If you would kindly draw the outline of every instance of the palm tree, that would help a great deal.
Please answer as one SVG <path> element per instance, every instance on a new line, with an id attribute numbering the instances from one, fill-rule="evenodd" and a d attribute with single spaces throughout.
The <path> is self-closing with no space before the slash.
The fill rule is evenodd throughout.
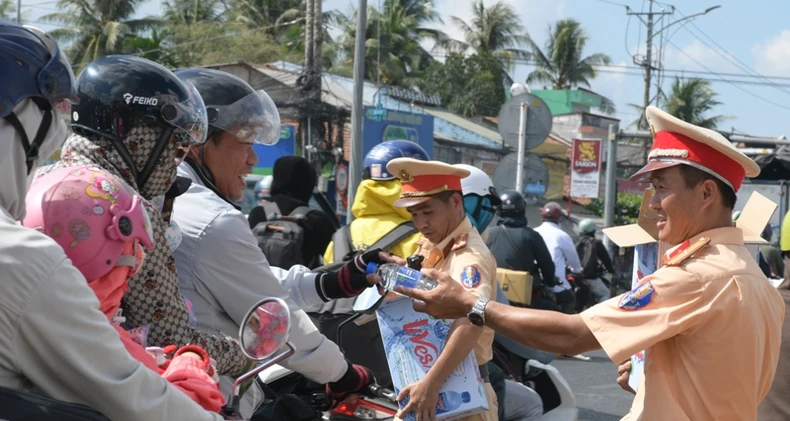
<path id="1" fill-rule="evenodd" d="M 513 7 L 501 0 L 486 9 L 483 0 L 475 0 L 473 4 L 473 16 L 470 24 L 455 16 L 451 18 L 453 22 L 464 34 L 464 41 L 460 43 L 461 49 L 473 49 L 479 54 L 490 55 L 498 59 L 505 72 L 511 68 L 515 60 L 528 58 L 528 52 L 520 48 L 529 42 L 529 38 L 526 34 L 520 18 Z"/>
<path id="2" fill-rule="evenodd" d="M 43 17 L 46 21 L 58 22 L 67 26 L 52 31 L 51 33 L 56 39 L 70 43 L 67 51 L 77 71 L 92 61 L 104 55 L 121 52 L 123 39 L 128 35 L 138 34 L 154 27 L 159 23 L 158 18 L 148 17 L 140 19 L 131 19 L 137 7 L 141 4 L 143 0 L 59 0 L 58 6 L 63 12 L 51 14 Z"/>
<path id="3" fill-rule="evenodd" d="M 158 30 L 153 28 L 149 37 L 139 36 L 128 36 L 123 41 L 123 53 L 126 54 L 136 55 L 156 62 L 170 68 L 174 68 L 180 65 L 179 61 L 175 55 L 167 48 L 167 41 L 170 37 L 170 33 L 165 29 Z"/>
<path id="4" fill-rule="evenodd" d="M 6 19 L 10 19 L 12 14 L 16 11 L 15 4 L 10 0 L 2 0 L 0 3 L 0 18 Z"/>
<path id="5" fill-rule="evenodd" d="M 426 27 L 430 23 L 443 22 L 434 9 L 434 0 L 385 0 L 381 12 L 372 7 L 367 10 L 368 15 L 366 31 L 366 78 L 373 80 L 379 79 L 386 84 L 411 86 L 412 78 L 419 76 L 434 60 L 430 53 L 420 45 L 420 40 L 432 39 L 436 45 L 445 45 L 451 40 L 441 31 Z M 354 16 L 350 18 L 342 16 L 337 19 L 337 23 L 344 29 L 338 47 L 342 58 L 331 70 L 350 75 L 353 62 L 356 28 Z"/>
<path id="6" fill-rule="evenodd" d="M 664 109 L 670 114 L 687 122 L 702 127 L 713 129 L 721 122 L 732 117 L 726 115 L 706 116 L 712 109 L 722 103 L 715 98 L 719 95 L 711 89 L 709 81 L 695 78 L 687 79 L 675 78 L 668 98 Z"/>
<path id="7" fill-rule="evenodd" d="M 240 21 L 246 23 L 251 26 L 265 27 L 267 33 L 274 34 L 278 32 L 274 26 L 280 23 L 304 17 L 306 12 L 306 8 L 304 0 L 231 0 L 231 8 L 234 20 Z"/>
<path id="8" fill-rule="evenodd" d="M 163 6 L 163 19 L 169 24 L 190 24 L 200 22 L 211 22 L 218 21 L 220 17 L 219 8 L 220 4 L 220 0 L 165 0 Z"/>
<path id="9" fill-rule="evenodd" d="M 558 90 L 571 89 L 580 85 L 590 87 L 589 81 L 597 76 L 594 66 L 611 64 L 611 60 L 606 54 L 598 53 L 583 58 L 583 53 L 588 37 L 578 21 L 571 19 L 566 19 L 557 21 L 553 29 L 549 26 L 549 38 L 543 51 L 534 41 L 529 40 L 533 59 L 537 68 L 528 75 L 526 83 L 541 82 L 550 84 L 552 88 Z M 602 97 L 602 102 L 599 108 L 606 112 L 614 112 L 614 105 L 608 98 Z"/>

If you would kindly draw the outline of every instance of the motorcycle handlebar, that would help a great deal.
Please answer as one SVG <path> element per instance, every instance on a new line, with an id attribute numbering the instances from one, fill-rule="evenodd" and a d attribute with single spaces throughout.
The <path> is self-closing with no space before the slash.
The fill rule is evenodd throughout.
<path id="1" fill-rule="evenodd" d="M 397 403 L 397 395 L 392 391 L 376 384 L 371 384 L 368 388 L 370 395 L 374 397 L 388 400 L 393 403 Z"/>

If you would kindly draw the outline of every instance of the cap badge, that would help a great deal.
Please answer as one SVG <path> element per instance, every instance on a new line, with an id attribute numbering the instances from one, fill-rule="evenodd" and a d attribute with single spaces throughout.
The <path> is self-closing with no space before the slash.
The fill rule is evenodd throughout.
<path id="1" fill-rule="evenodd" d="M 401 182 L 406 183 L 410 183 L 414 181 L 414 180 L 411 174 L 405 169 L 401 169 L 400 172 L 400 176 Z"/>
<path id="2" fill-rule="evenodd" d="M 650 122 L 649 124 L 649 131 L 651 135 L 652 138 L 655 138 L 656 132 L 654 127 Z"/>

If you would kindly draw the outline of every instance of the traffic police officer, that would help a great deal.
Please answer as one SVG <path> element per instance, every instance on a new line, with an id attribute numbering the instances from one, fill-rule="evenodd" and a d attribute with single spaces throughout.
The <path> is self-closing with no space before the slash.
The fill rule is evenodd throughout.
<path id="1" fill-rule="evenodd" d="M 601 348 L 618 364 L 642 349 L 647 349 L 645 372 L 630 412 L 623 420 L 724 421 L 756 420 L 758 405 L 771 386 L 779 357 L 781 326 L 785 310 L 782 298 L 767 280 L 743 244 L 743 232 L 732 226 L 731 215 L 736 193 L 744 178 L 759 175 L 759 167 L 717 132 L 686 123 L 654 107 L 647 107 L 646 114 L 654 139 L 648 165 L 637 173 L 633 179 L 650 178 L 656 193 L 650 205 L 656 211 L 659 240 L 676 245 L 664 255 L 662 268 L 645 278 L 631 291 L 595 306 L 577 315 L 509 307 L 495 302 L 483 303 L 485 323 L 497 331 L 535 348 L 570 355 Z M 480 300 L 464 291 L 439 273 L 428 270 L 427 274 L 437 279 L 440 285 L 432 291 L 396 290 L 424 302 L 415 302 L 415 307 L 439 318 L 457 317 L 480 305 Z"/>
<path id="2" fill-rule="evenodd" d="M 422 267 L 434 269 L 453 279 L 462 288 L 485 301 L 495 298 L 496 263 L 481 237 L 464 212 L 461 179 L 470 176 L 470 171 L 436 161 L 422 161 L 410 158 L 397 158 L 387 164 L 388 172 L 398 177 L 402 183 L 400 198 L 393 205 L 408 209 L 416 227 L 422 234 L 416 254 L 423 257 Z M 480 323 L 474 324 L 464 317 L 456 318 L 451 329 L 451 334 L 444 349 L 424 379 L 401 390 L 399 400 L 409 397 L 409 403 L 397 416 L 402 417 L 413 411 L 417 416 L 418 421 L 434 420 L 439 388 L 462 361 L 473 349 L 484 380 L 489 406 L 489 412 L 464 418 L 464 420 L 497 421 L 497 400 L 487 376 L 485 365 L 492 359 L 494 331 Z M 482 306 L 471 311 L 476 312 L 479 318 L 471 320 L 482 321 Z"/>

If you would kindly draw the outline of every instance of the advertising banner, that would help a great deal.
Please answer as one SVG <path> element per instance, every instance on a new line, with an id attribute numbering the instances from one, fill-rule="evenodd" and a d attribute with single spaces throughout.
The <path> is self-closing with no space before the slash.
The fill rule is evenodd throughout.
<path id="1" fill-rule="evenodd" d="M 574 139 L 572 143 L 571 178 L 570 197 L 597 199 L 600 193 L 600 188 L 602 149 L 602 143 L 600 139 Z"/>

